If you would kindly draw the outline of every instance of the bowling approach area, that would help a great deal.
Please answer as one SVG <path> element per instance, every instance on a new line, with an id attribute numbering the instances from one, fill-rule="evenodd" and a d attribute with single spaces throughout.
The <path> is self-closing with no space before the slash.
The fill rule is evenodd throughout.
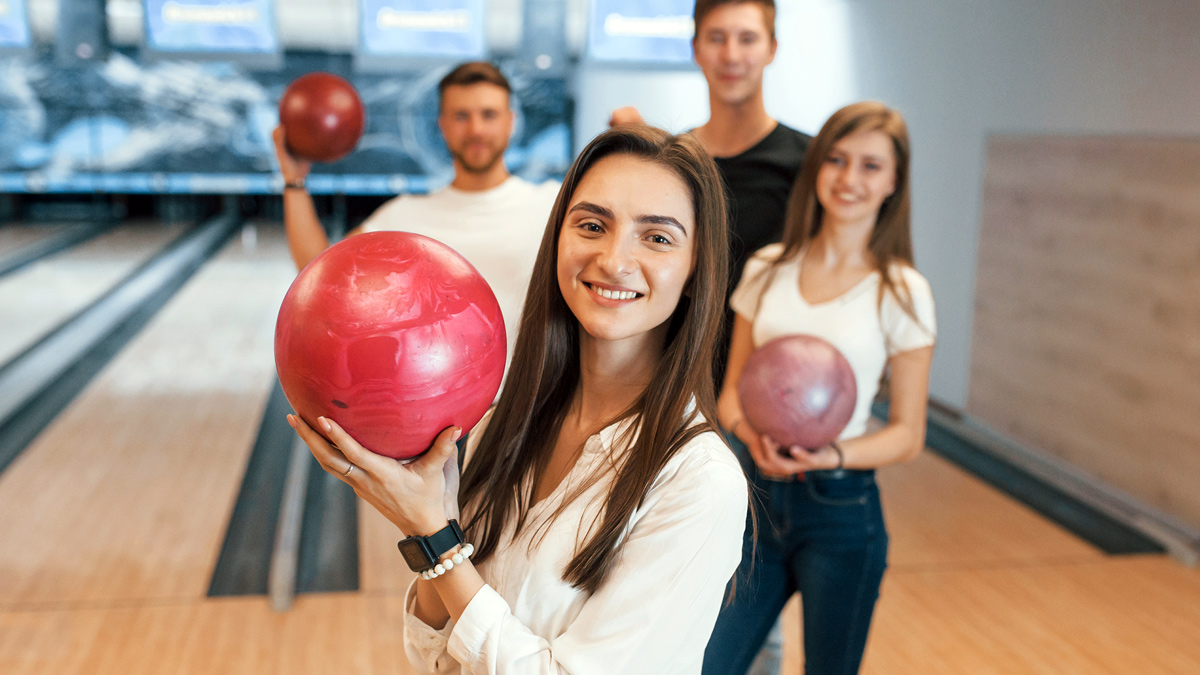
<path id="1" fill-rule="evenodd" d="M 149 219 L 114 222 L 0 277 L 0 376 L 96 306 L 122 294 L 123 283 L 206 231 L 211 238 L 188 274 L 111 331 L 117 341 L 83 351 L 46 385 L 37 408 L 6 408 L 0 459 L 0 672 L 6 675 L 212 673 L 327 673 L 398 674 L 411 672 L 402 647 L 402 597 L 413 576 L 397 552 L 394 528 L 314 465 L 308 474 L 293 603 L 284 611 L 275 610 L 266 593 L 267 554 L 275 540 L 290 440 L 275 383 L 272 340 L 276 311 L 295 272 L 278 222 L 223 222 L 218 215 L 199 224 Z M 893 546 L 863 673 L 1200 673 L 1200 576 L 1163 553 L 1108 553 L 931 450 L 912 463 L 880 471 Z M 0 261 L 7 262 L 80 227 L 78 223 L 26 222 L 0 225 Z M 796 599 L 785 610 L 784 673 L 802 672 Z"/>

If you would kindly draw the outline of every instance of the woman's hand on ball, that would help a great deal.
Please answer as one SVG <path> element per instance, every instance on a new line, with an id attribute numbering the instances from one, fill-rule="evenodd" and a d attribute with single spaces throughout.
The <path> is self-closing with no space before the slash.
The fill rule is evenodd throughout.
<path id="1" fill-rule="evenodd" d="M 805 470 L 803 465 L 785 453 L 780 452 L 781 446 L 766 434 L 755 434 L 754 445 L 747 443 L 752 458 L 761 471 L 769 477 L 782 478 L 794 475 Z"/>
<path id="2" fill-rule="evenodd" d="M 800 470 L 806 472 L 838 469 L 839 463 L 839 457 L 836 450 L 831 446 L 827 445 L 814 451 L 798 446 L 791 446 L 783 450 L 788 457 L 804 467 Z"/>
<path id="3" fill-rule="evenodd" d="M 329 441 L 310 427 L 297 415 L 289 415 L 288 420 L 308 446 L 324 470 L 349 484 L 355 492 L 407 535 L 430 535 L 444 527 L 449 519 L 458 517 L 458 475 L 456 442 L 463 431 L 458 427 L 449 427 L 440 433 L 429 450 L 415 460 L 405 462 L 373 453 L 360 445 L 334 421 L 320 416 L 317 420 Z"/>

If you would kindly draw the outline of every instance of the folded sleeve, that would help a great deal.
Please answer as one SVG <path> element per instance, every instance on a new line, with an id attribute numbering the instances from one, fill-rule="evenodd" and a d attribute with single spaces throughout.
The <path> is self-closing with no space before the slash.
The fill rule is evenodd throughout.
<path id="1" fill-rule="evenodd" d="M 782 252 L 783 248 L 781 244 L 772 244 L 757 251 L 745 264 L 741 279 L 731 295 L 730 306 L 737 314 L 752 322 L 757 312 L 759 301 L 764 291 L 770 276 L 769 272 L 771 264 Z"/>
<path id="2" fill-rule="evenodd" d="M 898 271 L 903 277 L 908 296 L 916 317 L 911 316 L 894 296 L 887 294 L 881 310 L 881 317 L 887 344 L 887 352 L 889 356 L 934 345 L 936 341 L 936 322 L 934 301 L 930 284 L 919 272 L 909 266 L 899 266 Z"/>
<path id="3" fill-rule="evenodd" d="M 414 579 L 407 592 L 405 602 L 404 631 L 404 640 L 406 655 L 416 671 L 422 675 L 458 675 L 461 671 L 460 664 L 448 653 L 447 646 L 449 637 L 455 625 L 452 618 L 442 629 L 435 629 L 415 617 L 412 612 L 412 607 L 415 602 L 416 586 L 418 580 Z"/>
<path id="4" fill-rule="evenodd" d="M 560 636 L 537 636 L 515 617 L 502 597 L 488 586 L 475 595 L 451 632 L 447 649 L 468 674 L 536 675 L 565 672 L 574 675 L 698 672 L 728 582 L 740 562 L 748 502 L 746 479 L 733 458 L 713 458 L 713 453 L 730 451 L 712 434 L 705 434 L 716 446 L 709 452 L 664 471 L 631 522 L 620 559 L 603 586 L 586 600 L 577 617 Z"/>

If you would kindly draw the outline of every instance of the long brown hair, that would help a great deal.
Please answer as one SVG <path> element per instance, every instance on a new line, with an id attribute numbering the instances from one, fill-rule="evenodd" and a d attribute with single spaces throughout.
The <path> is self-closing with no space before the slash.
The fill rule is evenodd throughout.
<path id="1" fill-rule="evenodd" d="M 863 101 L 841 108 L 828 119 L 808 149 L 803 166 L 794 183 L 786 214 L 783 238 L 784 249 L 769 268 L 773 274 L 777 266 L 799 254 L 820 232 L 823 224 L 824 209 L 817 197 L 816 183 L 818 174 L 836 142 L 852 134 L 865 131 L 881 131 L 891 138 L 895 157 L 895 190 L 882 204 L 868 242 L 868 249 L 881 276 L 879 302 L 888 291 L 897 299 L 904 311 L 919 323 L 904 277 L 893 274 L 893 264 L 898 262 L 914 266 L 910 214 L 910 145 L 906 124 L 900 113 L 879 102 Z"/>
<path id="2" fill-rule="evenodd" d="M 559 236 L 572 195 L 584 175 L 602 158 L 623 153 L 660 165 L 677 174 L 688 187 L 694 211 L 696 246 L 693 274 L 670 320 L 666 346 L 648 386 L 630 408 L 611 421 L 633 421 L 618 446 L 633 440 L 614 467 L 615 477 L 607 493 L 600 522 L 579 545 L 562 578 L 576 588 L 595 593 L 615 565 L 623 545 L 623 533 L 635 509 L 640 506 L 658 474 L 683 445 L 702 432 L 716 429 L 715 395 L 712 382 L 712 359 L 723 318 L 728 257 L 725 195 L 713 160 L 694 138 L 636 124 L 616 128 L 599 135 L 580 154 L 566 176 L 546 226 L 528 290 L 507 383 L 463 477 L 460 495 L 470 538 L 476 543 L 476 560 L 485 560 L 496 553 L 507 526 L 515 522 L 514 539 L 527 525 L 534 487 L 549 461 L 561 425 L 580 379 L 578 323 L 560 292 L 556 274 Z M 695 424 L 701 413 L 706 422 Z"/>

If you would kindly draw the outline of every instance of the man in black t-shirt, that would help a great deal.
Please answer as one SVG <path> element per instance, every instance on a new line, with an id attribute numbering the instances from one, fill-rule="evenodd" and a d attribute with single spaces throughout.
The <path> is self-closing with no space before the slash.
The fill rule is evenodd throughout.
<path id="1" fill-rule="evenodd" d="M 727 187 L 731 219 L 731 275 L 728 293 L 739 283 L 745 262 L 756 250 L 781 239 L 788 197 L 812 137 L 776 121 L 766 112 L 763 99 L 763 72 L 776 56 L 774 0 L 698 0 L 694 10 L 695 28 L 693 47 L 696 61 L 708 85 L 711 118 L 691 132 L 714 157 Z M 715 372 L 717 391 L 721 389 L 733 320 L 732 312 L 728 310 L 724 338 L 719 348 Z M 641 123 L 641 115 L 633 108 L 623 108 L 613 112 L 611 124 Z"/>
<path id="2" fill-rule="evenodd" d="M 772 0 L 698 0 L 695 9 L 694 55 L 709 88 L 710 119 L 692 132 L 714 157 L 727 186 L 731 219 L 731 274 L 729 294 L 739 282 L 745 262 L 756 250 L 781 239 L 788 197 L 812 137 L 777 122 L 764 110 L 763 71 L 774 59 L 777 44 L 774 31 L 775 9 Z M 727 309 L 727 318 L 718 366 L 717 386 L 720 391 L 733 321 L 732 312 Z"/>
<path id="3" fill-rule="evenodd" d="M 734 156 L 714 158 L 727 187 L 731 220 L 731 275 L 730 294 L 739 281 L 746 260 L 756 251 L 781 239 L 786 208 L 792 185 L 799 170 L 811 137 L 779 123 L 767 136 L 750 148 Z"/>

